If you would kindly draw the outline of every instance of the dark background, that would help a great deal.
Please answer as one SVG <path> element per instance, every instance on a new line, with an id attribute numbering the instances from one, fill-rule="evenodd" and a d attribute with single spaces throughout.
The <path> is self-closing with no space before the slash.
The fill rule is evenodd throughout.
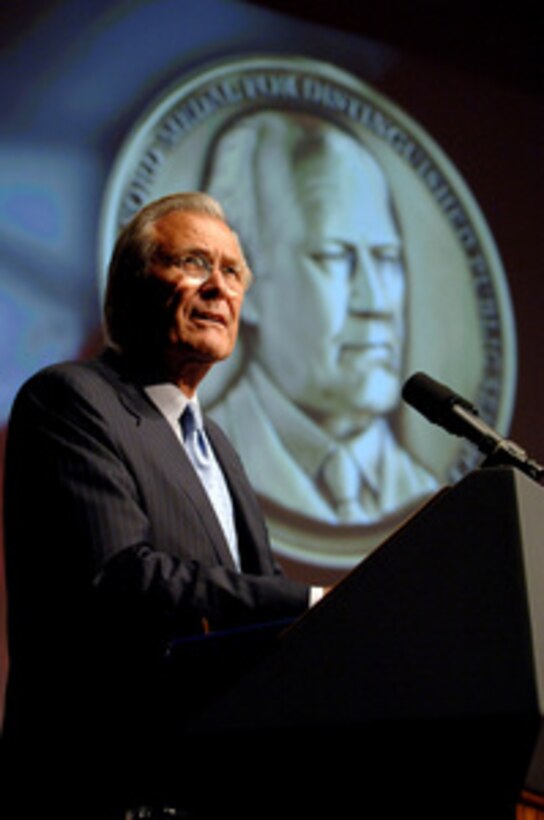
<path id="1" fill-rule="evenodd" d="M 544 68 L 542 56 L 544 25 L 539 4 L 523 0 L 517 3 L 483 4 L 461 0 L 455 3 L 427 2 L 363 2 L 355 3 L 340 0 L 324 3 L 304 2 L 290 2 L 286 0 L 251 0 L 251 5 L 263 6 L 305 20 L 383 41 L 424 57 L 428 57 L 464 71 L 469 70 L 517 87 L 531 93 L 542 94 L 544 90 Z"/>
<path id="2" fill-rule="evenodd" d="M 542 48 L 544 29 L 540 4 L 524 0 L 514 3 L 490 4 L 492 8 L 467 0 L 459 0 L 451 4 L 436 2 L 348 2 L 344 0 L 332 0 L 328 3 L 287 0 L 246 0 L 247 5 L 260 6 L 303 20 L 376 39 L 422 56 L 430 57 L 465 71 L 470 70 L 515 86 L 528 92 L 540 95 L 544 92 L 544 62 L 542 58 Z M 0 13 L 0 45 L 9 44 L 47 10 L 62 5 L 62 0 L 23 0 L 18 3 L 4 3 Z"/>

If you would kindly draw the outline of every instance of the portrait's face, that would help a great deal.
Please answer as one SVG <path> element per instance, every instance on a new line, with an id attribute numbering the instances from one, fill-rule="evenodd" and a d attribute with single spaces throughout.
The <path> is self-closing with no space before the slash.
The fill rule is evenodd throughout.
<path id="1" fill-rule="evenodd" d="M 352 140 L 344 136 L 333 145 L 299 161 L 294 167 L 292 199 L 271 201 L 269 186 L 263 185 L 262 214 L 283 208 L 282 228 L 271 235 L 264 226 L 261 236 L 261 254 L 254 295 L 259 319 L 256 356 L 272 378 L 290 398 L 324 423 L 346 415 L 365 424 L 369 417 L 390 411 L 398 402 L 404 330 L 405 277 L 401 240 L 390 205 L 390 196 L 385 176 L 373 158 Z"/>
<path id="2" fill-rule="evenodd" d="M 177 360 L 184 366 L 192 363 L 206 367 L 229 356 L 235 345 L 244 293 L 237 273 L 245 269 L 237 238 L 227 225 L 215 218 L 193 212 L 174 211 L 159 219 L 152 227 L 152 234 L 157 243 L 157 250 L 150 268 L 156 292 L 160 292 L 161 332 L 166 358 L 175 366 Z M 183 260 L 192 260 L 196 257 L 204 261 L 208 269 L 207 278 L 199 280 L 197 275 L 192 275 L 188 264 L 183 264 Z"/>

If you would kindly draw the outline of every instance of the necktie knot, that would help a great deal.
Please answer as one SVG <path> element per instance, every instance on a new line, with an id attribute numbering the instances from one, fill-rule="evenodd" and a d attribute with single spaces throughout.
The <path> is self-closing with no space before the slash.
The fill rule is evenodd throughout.
<path id="1" fill-rule="evenodd" d="M 184 442 L 192 448 L 194 454 L 203 465 L 209 457 L 206 441 L 199 413 L 190 402 L 186 406 L 181 416 L 180 420 Z"/>
<path id="2" fill-rule="evenodd" d="M 200 428 L 199 421 L 197 418 L 197 413 L 194 407 L 191 403 L 188 403 L 184 409 L 180 419 L 184 439 L 186 439 L 195 433 Z"/>

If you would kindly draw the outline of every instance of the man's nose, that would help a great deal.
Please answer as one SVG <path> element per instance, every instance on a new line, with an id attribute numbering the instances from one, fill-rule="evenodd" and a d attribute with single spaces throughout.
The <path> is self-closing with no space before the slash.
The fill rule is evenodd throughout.
<path id="1" fill-rule="evenodd" d="M 201 286 L 200 291 L 208 295 L 219 293 L 222 295 L 226 295 L 228 291 L 227 282 L 225 277 L 218 262 L 210 263 L 208 274 Z"/>
<path id="2" fill-rule="evenodd" d="M 360 313 L 368 313 L 374 315 L 391 316 L 391 308 L 387 293 L 387 288 L 382 273 L 379 268 L 379 263 L 369 251 L 365 250 L 357 254 L 355 266 L 352 273 L 350 306 L 351 310 Z"/>

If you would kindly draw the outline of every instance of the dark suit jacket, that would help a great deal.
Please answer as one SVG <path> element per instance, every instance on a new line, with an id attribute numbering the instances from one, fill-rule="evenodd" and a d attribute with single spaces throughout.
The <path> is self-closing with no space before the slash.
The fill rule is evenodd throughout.
<path id="1" fill-rule="evenodd" d="M 261 511 L 239 459 L 218 426 L 207 420 L 207 432 L 222 467 L 233 497 L 242 561 L 242 573 L 236 571 L 216 516 L 199 481 L 172 430 L 129 371 L 110 351 L 97 360 L 53 366 L 33 377 L 18 394 L 10 420 L 6 460 L 5 513 L 9 619 L 10 671 L 6 709 L 6 737 L 22 738 L 25 746 L 46 748 L 55 735 L 76 753 L 84 738 L 93 737 L 110 748 L 119 742 L 122 756 L 142 736 L 141 725 L 164 719 L 154 707 L 161 702 L 159 670 L 165 645 L 173 637 L 201 632 L 204 618 L 214 629 L 296 615 L 307 607 L 308 587 L 286 579 L 273 559 Z M 191 711 L 181 692 L 177 709 Z"/>

